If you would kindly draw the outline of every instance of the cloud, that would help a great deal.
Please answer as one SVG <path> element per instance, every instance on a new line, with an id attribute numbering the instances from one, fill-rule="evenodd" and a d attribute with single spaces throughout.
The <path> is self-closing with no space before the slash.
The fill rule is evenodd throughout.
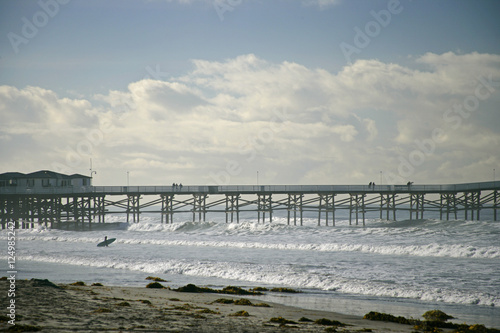
<path id="1" fill-rule="evenodd" d="M 60 97 L 52 91 L 37 87 L 19 88 L 0 86 L 0 147 L 4 157 L 0 163 L 1 170 L 33 171 L 38 169 L 60 167 L 69 172 L 86 172 L 88 159 L 93 158 L 95 170 L 99 170 L 96 181 L 122 185 L 125 172 L 130 171 L 136 184 L 168 184 L 175 182 L 208 184 L 227 182 L 233 184 L 254 182 L 256 170 L 260 171 L 261 183 L 366 183 L 378 178 L 380 170 L 398 176 L 398 167 L 402 159 L 409 160 L 417 152 L 425 159 L 410 174 L 396 179 L 426 182 L 480 180 L 486 169 L 494 167 L 495 148 L 500 142 L 500 132 L 491 123 L 500 123 L 500 116 L 494 108 L 500 100 L 500 56 L 474 53 L 462 55 L 453 53 L 435 54 L 429 53 L 415 59 L 414 67 L 372 60 L 359 60 L 336 73 L 291 62 L 273 63 L 250 54 L 220 61 L 193 60 L 193 71 L 167 81 L 146 79 L 130 83 L 125 91 L 111 91 L 107 94 L 75 99 Z M 486 98 L 478 99 L 473 111 L 465 110 L 485 79 L 495 86 L 479 89 Z M 451 165 L 455 172 L 448 174 L 441 172 Z M 463 105 L 462 113 L 455 110 L 453 105 Z M 436 129 L 440 130 L 438 138 L 432 137 Z"/>

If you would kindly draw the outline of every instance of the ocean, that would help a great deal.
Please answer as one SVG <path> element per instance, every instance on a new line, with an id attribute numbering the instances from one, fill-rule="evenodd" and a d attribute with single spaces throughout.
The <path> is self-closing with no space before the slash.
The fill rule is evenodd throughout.
<path id="1" fill-rule="evenodd" d="M 317 217 L 305 217 L 303 226 L 287 225 L 286 216 L 275 215 L 272 223 L 257 223 L 256 216 L 243 216 L 239 223 L 226 224 L 222 213 L 220 221 L 215 217 L 208 222 L 191 222 L 189 215 L 176 214 L 173 224 L 161 224 L 159 215 L 141 214 L 141 222 L 129 225 L 124 230 L 90 231 L 69 231 L 40 228 L 16 231 L 16 266 L 18 279 L 45 278 L 58 283 L 85 282 L 89 284 L 99 282 L 107 285 L 146 286 L 146 276 L 156 276 L 169 280 L 163 284 L 175 288 L 189 283 L 216 288 L 232 285 L 248 288 L 257 286 L 294 288 L 303 292 L 296 294 L 266 294 L 259 299 L 312 309 L 333 311 L 361 316 L 371 311 L 376 311 L 417 318 L 428 310 L 439 309 L 455 317 L 455 322 L 472 324 L 477 323 L 500 329 L 500 222 L 489 219 L 484 213 L 481 221 L 425 219 L 419 220 L 387 221 L 369 217 L 364 225 L 350 225 L 346 219 L 336 220 L 336 226 L 317 226 Z M 0 270 L 7 276 L 7 230 L 1 230 Z M 106 237 L 118 239 L 106 249 L 95 246 Z M 107 222 L 124 222 L 124 215 L 111 215 L 106 217 Z"/>

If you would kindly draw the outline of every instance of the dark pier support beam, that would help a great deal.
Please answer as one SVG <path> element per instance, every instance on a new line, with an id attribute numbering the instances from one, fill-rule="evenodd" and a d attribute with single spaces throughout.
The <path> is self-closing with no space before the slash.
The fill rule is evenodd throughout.
<path id="1" fill-rule="evenodd" d="M 464 192 L 464 220 L 468 220 L 468 212 L 470 207 L 469 206 L 469 192 Z"/>
<path id="2" fill-rule="evenodd" d="M 78 223 L 81 223 L 80 229 L 83 230 L 85 229 L 85 222 L 89 223 L 89 230 L 93 229 L 92 228 L 92 215 L 91 198 L 89 197 L 82 196 L 78 197 L 74 197 L 73 199 L 75 223 L 75 229 L 78 229 Z"/>
<path id="3" fill-rule="evenodd" d="M 20 197 L 18 196 L 17 195 L 13 201 L 13 219 L 15 223 L 15 228 L 19 228 L 19 221 L 21 213 L 20 201 Z"/>
<path id="4" fill-rule="evenodd" d="M 17 196 L 6 197 L 2 202 L 2 210 L 0 211 L 2 214 L 2 227 L 4 230 L 7 226 L 7 223 L 13 221 L 15 225 L 15 228 L 19 228 L 19 220 L 21 212 L 20 201 L 20 197 L 16 195 Z"/>
<path id="5" fill-rule="evenodd" d="M 272 222 L 272 194 L 262 194 L 258 193 L 257 196 L 257 205 L 258 219 L 258 223 L 260 223 L 260 217 L 262 212 L 262 220 L 264 224 L 265 222 L 266 216 L 266 212 L 269 213 L 269 222 Z"/>
<path id="6" fill-rule="evenodd" d="M 332 225 L 335 226 L 335 194 L 331 193 L 326 194 L 322 194 L 318 193 L 319 198 L 318 215 L 318 226 L 322 225 L 321 224 L 321 217 L 322 211 L 324 208 L 325 214 L 325 225 L 328 226 L 329 216 L 330 211 L 332 214 Z"/>
<path id="7" fill-rule="evenodd" d="M 20 228 L 22 229 L 29 228 L 29 223 L 28 225 L 27 221 L 29 217 L 29 197 L 23 197 L 20 203 L 21 209 L 21 214 L 20 219 L 21 217 L 21 223 Z"/>
<path id="8" fill-rule="evenodd" d="M 479 214 L 481 206 L 480 197 L 480 192 L 476 191 L 474 192 L 464 192 L 460 203 L 462 204 L 464 212 L 464 219 L 467 220 L 469 219 L 474 220 L 476 215 L 477 220 L 479 220 Z M 469 217 L 469 213 L 470 211 L 470 215 Z"/>
<path id="9" fill-rule="evenodd" d="M 318 214 L 318 226 L 320 226 L 321 217 L 322 205 L 323 196 L 321 195 L 319 195 L 319 199 Z"/>
<path id="10" fill-rule="evenodd" d="M 105 223 L 105 196 L 101 195 L 97 195 L 95 196 L 89 197 L 90 201 L 89 213 L 90 217 L 89 222 L 92 223 Z"/>
<path id="11" fill-rule="evenodd" d="M 449 220 L 450 216 L 450 212 L 454 213 L 454 218 L 457 219 L 457 199 L 456 197 L 457 193 L 441 193 L 440 198 L 440 219 L 443 219 L 443 209 L 445 210 L 446 214 L 446 220 Z"/>
<path id="12" fill-rule="evenodd" d="M 394 193 L 386 193 L 385 196 L 382 192 L 380 195 L 380 219 L 384 218 L 383 217 L 383 211 L 385 206 L 386 214 L 386 220 L 389 220 L 390 211 L 392 210 L 393 214 L 393 220 L 396 220 L 396 199 L 397 195 Z"/>
<path id="13" fill-rule="evenodd" d="M 139 220 L 140 206 L 140 195 L 129 195 L 131 194 L 127 195 L 128 200 L 127 201 L 127 223 L 129 223 L 130 219 L 130 214 L 132 213 L 133 222 L 138 224 Z"/>
<path id="14" fill-rule="evenodd" d="M 290 216 L 292 209 L 292 195 L 290 194 L 288 194 L 287 215 L 287 225 L 290 225 Z M 294 216 L 294 225 L 296 225 L 296 216 Z M 295 210 L 294 208 L 294 213 L 296 213 Z"/>
<path id="15" fill-rule="evenodd" d="M 84 209 L 84 220 L 87 219 L 89 226 L 89 230 L 92 230 L 92 208 L 91 197 L 84 197 L 86 196 L 82 197 L 82 201 Z"/>
<path id="16" fill-rule="evenodd" d="M 480 220 L 481 203 L 481 193 L 479 190 L 477 193 L 477 206 L 476 204 L 477 210 L 477 220 Z"/>
<path id="17" fill-rule="evenodd" d="M 62 199 L 60 196 L 53 198 L 54 202 L 54 206 L 52 207 L 56 210 L 53 213 L 54 216 L 55 214 L 55 218 L 58 228 L 62 227 L 61 226 L 62 220 Z"/>
<path id="18" fill-rule="evenodd" d="M 423 219 L 424 207 L 424 199 L 425 194 L 414 193 L 410 193 L 410 220 L 414 219 L 413 218 L 413 212 L 417 213 L 416 214 L 416 219 Z"/>
<path id="19" fill-rule="evenodd" d="M 469 219 L 469 210 L 470 212 L 470 219 L 473 220 L 479 220 L 480 216 L 481 203 L 480 200 L 480 191 L 476 191 L 472 192 L 464 192 L 464 219 L 467 220 Z"/>
<path id="20" fill-rule="evenodd" d="M 172 194 L 161 194 L 161 205 L 162 203 L 161 212 L 161 221 L 162 225 L 164 222 L 165 216 L 166 218 L 166 224 L 173 223 L 173 203 L 174 195 Z"/>
<path id="21" fill-rule="evenodd" d="M 206 220 L 206 198 L 209 196 L 206 194 L 193 194 L 193 222 L 195 222 L 196 218 L 196 212 L 198 212 L 198 222 L 202 222 L 201 221 L 205 222 Z"/>
<path id="22" fill-rule="evenodd" d="M 365 214 L 366 210 L 365 205 L 365 196 L 367 195 L 363 194 L 362 197 L 362 210 L 363 222 L 363 226 L 365 226 Z"/>
<path id="23" fill-rule="evenodd" d="M 352 215 L 355 205 L 352 203 L 356 203 L 356 201 L 355 194 L 350 194 L 349 197 L 349 225 L 352 225 Z M 357 225 L 357 221 L 356 219 L 356 223 Z"/>
<path id="24" fill-rule="evenodd" d="M 234 214 L 236 211 L 236 220 L 238 224 L 239 222 L 239 204 L 240 194 L 226 194 L 226 206 L 225 213 L 226 223 L 228 223 L 229 216 L 230 214 L 230 222 L 233 223 L 234 221 Z"/>
<path id="25" fill-rule="evenodd" d="M 42 218 L 42 222 L 47 229 L 49 225 L 49 223 L 48 225 L 50 219 L 48 203 L 48 199 L 44 197 L 40 197 L 42 198 L 39 198 L 39 211 Z"/>
<path id="26" fill-rule="evenodd" d="M 494 199 L 493 204 L 493 209 L 494 221 L 497 221 L 497 210 L 499 206 L 499 199 L 498 192 L 496 189 L 493 194 Z"/>
<path id="27" fill-rule="evenodd" d="M 288 194 L 287 215 L 287 224 L 290 225 L 291 213 L 293 210 L 293 218 L 294 224 L 296 227 L 297 223 L 297 211 L 301 212 L 300 213 L 300 225 L 303 225 L 303 215 L 302 213 L 303 209 L 302 204 L 303 194 L 299 194 L 293 193 L 295 194 Z"/>
<path id="28" fill-rule="evenodd" d="M 69 229 L 69 224 L 71 208 L 70 197 L 66 197 L 66 203 L 63 208 L 66 214 L 66 219 L 67 223 L 66 224 L 66 228 Z"/>
<path id="29" fill-rule="evenodd" d="M 365 214 L 366 210 L 365 203 L 365 198 L 366 194 L 362 193 L 350 193 L 349 203 L 349 225 L 352 225 L 352 218 L 353 210 L 355 213 L 355 217 L 356 225 L 360 224 L 359 223 L 359 216 L 360 210 L 361 208 L 362 220 L 363 226 L 365 226 L 366 217 Z"/>
<path id="30" fill-rule="evenodd" d="M 78 197 L 72 197 L 72 201 L 73 217 L 75 224 L 75 230 L 79 229 L 78 228 L 78 224 L 80 220 L 80 211 L 78 208 Z"/>
<path id="31" fill-rule="evenodd" d="M 98 197 L 94 197 L 94 210 L 96 216 L 97 214 L 98 218 L 98 223 L 105 223 L 105 196 L 96 196 Z"/>

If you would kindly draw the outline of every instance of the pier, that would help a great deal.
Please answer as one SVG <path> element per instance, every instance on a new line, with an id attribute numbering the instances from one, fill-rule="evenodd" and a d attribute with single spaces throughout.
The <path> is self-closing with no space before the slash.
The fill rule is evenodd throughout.
<path id="1" fill-rule="evenodd" d="M 206 222 L 208 214 L 211 220 L 225 218 L 226 223 L 240 223 L 242 213 L 252 212 L 257 219 L 257 223 L 273 222 L 273 214 L 284 210 L 289 225 L 303 225 L 305 213 L 316 216 L 318 226 L 335 226 L 338 212 L 343 210 L 347 213 L 349 225 L 365 225 L 368 212 L 383 220 L 422 219 L 429 213 L 439 214 L 440 219 L 451 219 L 480 220 L 482 212 L 489 211 L 496 222 L 498 217 L 500 182 L 480 182 L 448 185 L 316 185 L 172 186 L 85 186 L 32 188 L 0 187 L 0 223 L 4 229 L 9 222 L 14 222 L 17 228 L 32 228 L 37 224 L 52 228 L 67 228 L 91 231 L 96 224 L 106 223 L 106 216 L 110 214 L 125 214 L 127 223 L 138 223 L 143 213 L 159 214 L 162 223 L 173 223 L 175 213 L 188 213 L 193 222 Z"/>

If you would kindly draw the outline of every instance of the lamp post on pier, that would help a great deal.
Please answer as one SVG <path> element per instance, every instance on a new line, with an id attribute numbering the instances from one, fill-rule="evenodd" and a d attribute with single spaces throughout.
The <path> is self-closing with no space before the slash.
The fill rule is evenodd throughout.
<path id="1" fill-rule="evenodd" d="M 93 174 L 97 174 L 97 172 L 93 170 L 92 163 L 92 158 L 90 158 L 90 177 L 92 181 L 93 175 Z"/>

